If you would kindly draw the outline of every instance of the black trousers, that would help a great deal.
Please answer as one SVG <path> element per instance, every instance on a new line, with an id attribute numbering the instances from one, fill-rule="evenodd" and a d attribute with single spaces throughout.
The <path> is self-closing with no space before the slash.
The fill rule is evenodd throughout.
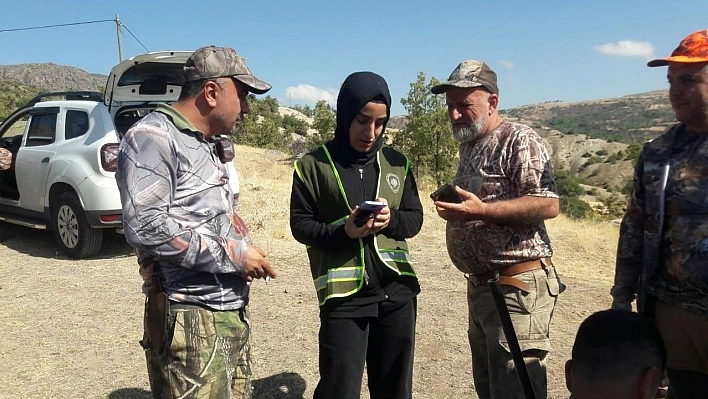
<path id="1" fill-rule="evenodd" d="M 314 393 L 314 399 L 360 399 L 364 367 L 366 363 L 369 390 L 371 399 L 410 399 L 412 395 L 412 378 L 415 336 L 416 310 L 416 297 L 402 303 L 380 302 L 378 317 L 332 318 L 320 314 L 321 324 L 319 334 L 319 363 L 320 379 Z"/>

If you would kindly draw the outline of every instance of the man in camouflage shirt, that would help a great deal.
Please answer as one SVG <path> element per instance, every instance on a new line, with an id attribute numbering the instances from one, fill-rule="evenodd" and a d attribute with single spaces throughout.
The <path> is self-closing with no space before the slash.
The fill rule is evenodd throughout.
<path id="1" fill-rule="evenodd" d="M 253 244 L 243 221 L 233 210 L 233 199 L 225 166 L 219 156 L 213 136 L 230 132 L 249 109 L 246 98 L 249 92 L 261 94 L 269 90 L 271 86 L 252 75 L 241 58 L 232 48 L 202 47 L 190 56 L 184 67 L 184 84 L 178 101 L 171 106 L 163 104 L 128 130 L 120 145 L 117 179 L 123 205 L 123 220 L 126 239 L 138 252 L 141 274 L 146 282 L 145 332 L 142 344 L 146 352 L 151 389 L 155 398 L 250 398 L 252 394 L 249 344 L 250 328 L 247 311 L 250 283 L 255 278 L 276 277 L 262 251 Z"/>
<path id="2" fill-rule="evenodd" d="M 708 30 L 701 30 L 688 35 L 670 57 L 649 61 L 648 66 L 668 66 L 669 98 L 678 122 L 661 136 L 645 144 L 636 166 L 632 190 L 620 229 L 614 288 L 610 291 L 613 297 L 613 308 L 631 309 L 631 303 L 636 297 L 638 310 L 654 318 L 666 344 L 668 354 L 667 363 L 672 394 L 676 398 L 689 398 L 708 397 Z"/>
<path id="3" fill-rule="evenodd" d="M 434 94 L 445 93 L 454 136 L 459 143 L 459 166 L 453 183 L 462 203 L 435 202 L 437 212 L 447 223 L 447 248 L 452 261 L 468 277 L 469 337 L 475 388 L 480 398 L 525 398 L 487 281 L 498 271 L 511 318 L 537 399 L 547 397 L 547 385 L 545 361 L 550 348 L 549 326 L 561 285 L 551 260 L 552 251 L 544 220 L 555 217 L 559 212 L 559 201 L 549 155 L 540 137 L 528 126 L 501 120 L 497 112 L 499 97 L 496 74 L 484 62 L 469 60 L 458 65 L 446 82 L 432 88 Z"/>

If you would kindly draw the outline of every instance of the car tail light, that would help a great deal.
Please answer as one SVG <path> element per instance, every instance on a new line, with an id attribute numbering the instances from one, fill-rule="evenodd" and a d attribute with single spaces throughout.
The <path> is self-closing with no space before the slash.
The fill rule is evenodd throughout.
<path id="1" fill-rule="evenodd" d="M 118 156 L 119 144 L 105 144 L 101 149 L 101 165 L 104 170 L 111 172 L 117 172 L 117 160 Z"/>
<path id="2" fill-rule="evenodd" d="M 99 217 L 101 221 L 102 222 L 107 223 L 114 222 L 120 220 L 122 215 L 120 214 L 110 214 L 106 215 L 100 215 Z"/>

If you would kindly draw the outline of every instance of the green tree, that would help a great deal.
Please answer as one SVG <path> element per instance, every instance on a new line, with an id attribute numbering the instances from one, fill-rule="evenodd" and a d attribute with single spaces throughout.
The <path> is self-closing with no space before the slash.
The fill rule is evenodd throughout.
<path id="1" fill-rule="evenodd" d="M 306 116 L 310 117 L 314 117 L 314 110 L 308 105 L 300 106 L 302 105 L 297 104 L 291 107 L 291 108 L 300 112 Z"/>
<path id="2" fill-rule="evenodd" d="M 426 85 L 426 77 L 423 72 L 419 72 L 416 81 L 410 84 L 410 89 L 407 97 L 402 99 L 401 102 L 408 112 L 406 128 L 396 134 L 392 145 L 410 157 L 417 175 L 422 172 L 431 174 L 438 185 L 451 180 L 454 175 L 457 164 L 457 157 L 458 145 L 452 135 L 445 102 L 445 97 L 433 95 L 429 89 L 440 82 L 433 77 Z"/>
<path id="3" fill-rule="evenodd" d="M 289 151 L 290 144 L 292 141 L 290 133 L 282 131 L 279 120 L 270 116 L 264 117 L 262 116 L 249 114 L 244 117 L 238 126 L 236 135 L 238 143 L 255 147 L 262 148 L 273 149 L 283 151 Z"/>
<path id="4" fill-rule="evenodd" d="M 249 106 L 251 109 L 251 114 L 254 114 L 263 116 L 272 115 L 276 115 L 280 116 L 279 111 L 279 105 L 277 99 L 267 96 L 265 98 L 261 99 L 252 94 L 249 94 L 248 99 Z"/>
<path id="5" fill-rule="evenodd" d="M 290 133 L 281 128 L 283 119 L 278 110 L 279 107 L 276 99 L 268 96 L 262 100 L 253 95 L 248 95 L 248 102 L 251 112 L 243 117 L 240 124 L 237 127 L 235 135 L 236 142 L 240 144 L 283 151 L 289 151 L 292 140 Z"/>
<path id="6" fill-rule="evenodd" d="M 336 127 L 336 119 L 334 110 L 331 108 L 326 100 L 321 100 L 317 102 L 314 111 L 314 119 L 312 124 L 312 128 L 317 131 L 308 137 L 308 149 L 313 150 L 326 142 L 334 138 L 334 131 Z"/>
<path id="7" fill-rule="evenodd" d="M 297 135 L 306 136 L 309 125 L 304 121 L 300 119 L 293 115 L 285 115 L 282 119 L 282 128 L 286 131 L 284 132 L 299 134 Z"/>

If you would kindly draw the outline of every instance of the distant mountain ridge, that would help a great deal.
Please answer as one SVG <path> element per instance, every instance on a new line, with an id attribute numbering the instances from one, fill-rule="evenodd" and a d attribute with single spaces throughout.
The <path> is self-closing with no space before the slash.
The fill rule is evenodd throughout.
<path id="1" fill-rule="evenodd" d="M 51 63 L 27 63 L 29 64 L 5 65 L 0 65 L 0 80 L 7 80 L 16 81 L 29 86 L 35 87 L 43 91 L 85 90 L 90 91 L 103 91 L 108 77 L 107 75 L 89 73 L 79 68 Z"/>
<path id="2" fill-rule="evenodd" d="M 552 129 L 564 134 L 584 134 L 590 137 L 630 144 L 639 144 L 656 137 L 677 121 L 668 100 L 668 89 L 648 92 L 613 98 L 585 101 L 573 103 L 558 102 L 547 102 L 517 107 L 500 111 L 500 115 L 508 119 L 520 121 L 538 129 Z"/>

